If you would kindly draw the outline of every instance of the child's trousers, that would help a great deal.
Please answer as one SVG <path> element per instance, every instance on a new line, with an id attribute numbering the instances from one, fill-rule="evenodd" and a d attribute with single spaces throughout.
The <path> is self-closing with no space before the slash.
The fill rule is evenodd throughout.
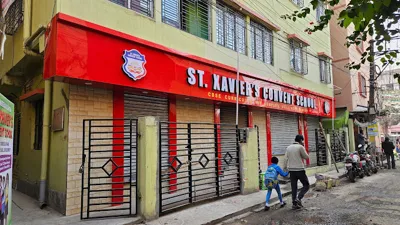
<path id="1" fill-rule="evenodd" d="M 278 184 L 277 183 L 273 189 L 268 189 L 268 191 L 266 197 L 266 205 L 269 205 L 270 197 L 271 199 L 272 190 L 275 189 L 278 195 L 278 197 L 281 203 L 283 203 L 282 194 L 281 195 L 280 185 Z"/>

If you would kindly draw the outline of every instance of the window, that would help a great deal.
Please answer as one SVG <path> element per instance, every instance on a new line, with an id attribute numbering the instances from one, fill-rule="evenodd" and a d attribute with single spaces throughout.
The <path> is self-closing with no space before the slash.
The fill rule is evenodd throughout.
<path id="1" fill-rule="evenodd" d="M 329 58 L 325 57 L 321 57 L 319 58 L 320 76 L 320 81 L 323 83 L 330 84 L 331 82 L 331 70 L 330 65 Z"/>
<path id="2" fill-rule="evenodd" d="M 218 44 L 239 52 L 246 55 L 246 46 L 245 42 L 246 38 L 246 27 L 245 20 L 244 16 L 240 14 L 221 4 L 218 4 L 216 9 L 217 21 L 216 30 L 217 28 L 217 42 Z"/>
<path id="3" fill-rule="evenodd" d="M 211 19 L 210 19 L 209 0 L 162 0 L 162 21 L 165 23 L 192 34 L 207 40 L 209 40 L 210 36 L 209 32 L 210 24 Z"/>
<path id="4" fill-rule="evenodd" d="M 293 3 L 300 7 L 303 7 L 304 5 L 304 1 L 302 0 L 292 0 Z"/>
<path id="5" fill-rule="evenodd" d="M 290 61 L 291 69 L 296 72 L 300 74 L 307 75 L 308 71 L 307 50 L 305 45 L 303 43 L 295 41 L 296 40 L 290 40 L 290 50 L 291 48 L 290 57 Z"/>
<path id="6" fill-rule="evenodd" d="M 42 145 L 43 127 L 43 100 L 40 100 L 34 103 L 35 111 L 35 118 L 34 143 L 34 149 L 36 150 L 40 150 L 42 149 Z"/>
<path id="7" fill-rule="evenodd" d="M 110 0 L 110 1 L 127 8 L 137 12 L 144 15 L 151 17 L 153 17 L 153 0 Z"/>
<path id="8" fill-rule="evenodd" d="M 359 73 L 360 83 L 360 95 L 364 97 L 366 97 L 367 96 L 367 92 L 366 81 L 365 77 L 360 74 L 362 73 Z"/>
<path id="9" fill-rule="evenodd" d="M 319 3 L 316 9 L 316 16 L 317 22 L 320 22 L 321 21 L 321 17 L 324 16 L 325 16 L 325 6 L 323 2 L 319 1 Z"/>
<path id="10" fill-rule="evenodd" d="M 250 47 L 251 57 L 258 60 L 262 61 L 268 64 L 273 64 L 273 35 L 272 31 L 266 28 L 261 25 L 254 22 L 251 22 L 250 27 Z"/>

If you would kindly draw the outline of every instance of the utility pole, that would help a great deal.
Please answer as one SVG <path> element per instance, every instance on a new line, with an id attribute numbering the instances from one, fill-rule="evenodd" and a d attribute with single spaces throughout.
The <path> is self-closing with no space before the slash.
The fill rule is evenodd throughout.
<path id="1" fill-rule="evenodd" d="M 377 113 L 375 112 L 375 106 L 375 64 L 374 59 L 371 63 L 370 61 L 370 75 L 369 82 L 370 80 L 369 89 L 370 87 L 369 94 L 369 99 L 368 110 L 369 122 L 372 122 L 374 118 L 373 114 Z M 370 56 L 374 56 L 374 40 L 370 40 Z"/>

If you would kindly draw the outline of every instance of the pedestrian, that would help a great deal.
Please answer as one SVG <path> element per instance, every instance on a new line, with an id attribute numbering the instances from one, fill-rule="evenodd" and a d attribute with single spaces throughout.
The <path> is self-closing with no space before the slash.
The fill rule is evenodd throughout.
<path id="1" fill-rule="evenodd" d="M 364 130 L 360 129 L 357 140 L 359 145 L 361 144 L 362 145 L 362 149 L 364 149 L 366 139 L 363 133 L 363 131 Z"/>
<path id="2" fill-rule="evenodd" d="M 309 159 L 309 155 L 307 154 L 305 149 L 303 145 L 304 137 L 301 135 L 296 135 L 294 143 L 288 146 L 286 150 L 284 168 L 288 169 L 290 176 L 292 192 L 292 197 L 293 209 L 298 209 L 303 207 L 301 200 L 309 189 L 309 183 L 308 178 L 305 171 L 305 167 L 303 161 Z M 298 183 L 299 179 L 303 186 L 300 191 L 297 196 L 298 187 Z"/>
<path id="3" fill-rule="evenodd" d="M 397 169 L 395 167 L 395 163 L 393 150 L 395 149 L 394 143 L 390 141 L 389 137 L 386 137 L 384 142 L 382 144 L 382 148 L 386 156 L 387 160 L 388 169 L 391 169 L 391 166 L 393 169 Z"/>
<path id="4" fill-rule="evenodd" d="M 286 204 L 283 200 L 282 196 L 278 179 L 278 175 L 280 175 L 284 177 L 288 176 L 289 172 L 284 172 L 278 164 L 280 160 L 276 157 L 272 157 L 271 162 L 273 163 L 267 169 L 264 176 L 264 182 L 268 190 L 266 197 L 265 211 L 268 211 L 270 208 L 269 203 L 273 188 L 274 189 L 275 189 L 278 195 L 278 197 L 280 201 L 280 206 L 281 208 L 285 206 Z"/>

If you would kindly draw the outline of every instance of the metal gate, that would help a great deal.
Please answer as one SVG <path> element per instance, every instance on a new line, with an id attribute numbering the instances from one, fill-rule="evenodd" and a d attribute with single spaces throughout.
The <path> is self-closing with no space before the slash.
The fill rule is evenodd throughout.
<path id="1" fill-rule="evenodd" d="M 137 119 L 93 119 L 83 121 L 83 139 L 82 164 L 79 171 L 82 175 L 81 210 L 81 219 L 115 217 L 136 215 L 136 210 L 137 193 L 136 186 L 136 168 L 136 157 L 137 149 L 136 145 L 137 141 Z M 126 158 L 131 163 L 123 165 Z M 124 169 L 129 166 L 128 170 Z"/>
<path id="2" fill-rule="evenodd" d="M 194 123 L 175 123 L 161 122 L 159 127 L 160 135 L 160 181 L 160 213 L 166 213 L 199 202 L 240 193 L 239 145 L 239 130 L 236 125 L 220 124 Z M 220 144 L 224 138 L 224 145 Z M 169 160 L 162 160 L 165 158 Z"/>

